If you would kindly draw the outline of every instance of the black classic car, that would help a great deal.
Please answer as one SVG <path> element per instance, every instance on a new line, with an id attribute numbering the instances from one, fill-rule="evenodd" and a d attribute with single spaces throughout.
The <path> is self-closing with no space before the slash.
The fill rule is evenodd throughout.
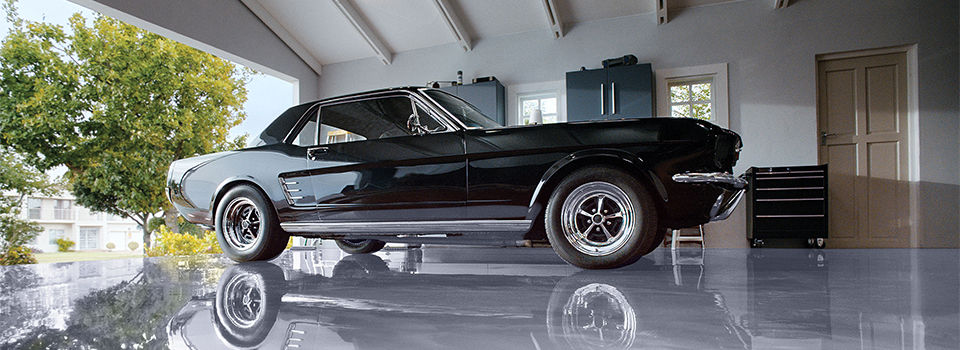
<path id="1" fill-rule="evenodd" d="M 742 198 L 745 181 L 731 174 L 742 144 L 738 134 L 701 120 L 674 118 L 636 119 L 503 127 L 491 121 L 470 104 L 440 90 L 413 87 L 378 90 L 306 103 L 287 109 L 260 134 L 253 147 L 178 160 L 171 164 L 167 182 L 169 198 L 187 221 L 214 228 L 225 254 L 238 261 L 274 259 L 284 248 L 290 235 L 334 239 L 346 253 L 372 253 L 389 242 L 466 244 L 547 240 L 562 259 L 582 268 L 612 268 L 630 264 L 658 246 L 669 228 L 681 228 L 727 218 Z"/>

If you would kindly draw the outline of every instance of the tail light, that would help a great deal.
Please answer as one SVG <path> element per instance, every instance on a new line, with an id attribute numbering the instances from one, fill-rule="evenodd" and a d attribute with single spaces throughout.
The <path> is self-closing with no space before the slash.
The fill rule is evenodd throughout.
<path id="1" fill-rule="evenodd" d="M 716 139 L 715 156 L 715 164 L 722 169 L 731 169 L 739 159 L 739 155 L 742 145 L 741 138 L 735 133 L 725 130 L 725 132 L 718 134 Z"/>

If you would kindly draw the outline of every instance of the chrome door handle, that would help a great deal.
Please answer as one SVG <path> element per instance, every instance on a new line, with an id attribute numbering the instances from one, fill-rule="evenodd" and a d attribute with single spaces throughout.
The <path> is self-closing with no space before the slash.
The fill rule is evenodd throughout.
<path id="1" fill-rule="evenodd" d="M 612 114 L 617 114 L 616 97 L 616 91 L 615 82 L 611 82 L 611 90 L 612 88 L 611 96 Z"/>
<path id="2" fill-rule="evenodd" d="M 601 83 L 601 115 L 605 115 L 605 88 L 604 83 Z"/>
<path id="3" fill-rule="evenodd" d="M 319 146 L 321 147 L 314 147 L 308 148 L 307 153 L 308 158 L 311 160 L 317 160 L 320 156 L 329 152 L 329 147 L 323 146 Z"/>

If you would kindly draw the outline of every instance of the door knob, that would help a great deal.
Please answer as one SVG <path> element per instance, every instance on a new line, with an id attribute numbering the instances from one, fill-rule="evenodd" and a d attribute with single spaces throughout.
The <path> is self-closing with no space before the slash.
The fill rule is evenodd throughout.
<path id="1" fill-rule="evenodd" d="M 827 138 L 833 136 L 837 136 L 841 134 L 839 133 L 833 133 L 821 132 L 821 145 L 826 145 L 826 140 Z"/>

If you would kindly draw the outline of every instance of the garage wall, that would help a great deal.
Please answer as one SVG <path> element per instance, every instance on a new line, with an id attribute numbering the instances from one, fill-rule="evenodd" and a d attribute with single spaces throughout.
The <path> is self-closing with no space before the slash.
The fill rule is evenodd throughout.
<path id="1" fill-rule="evenodd" d="M 305 63 L 239 0 L 205 0 L 201 1 L 181 0 L 69 0 L 80 5 L 232 61 L 297 84 L 299 100 L 311 100 L 318 96 L 317 74 Z"/>
<path id="2" fill-rule="evenodd" d="M 912 44 L 918 44 L 919 80 L 919 181 L 914 184 L 919 194 L 918 218 L 919 246 L 958 246 L 958 216 L 960 212 L 958 122 L 958 67 L 960 50 L 957 1 L 925 0 L 793 0 L 788 8 L 775 11 L 771 0 L 747 0 L 739 2 L 671 11 L 671 22 L 656 26 L 653 13 L 574 25 L 563 39 L 554 40 L 547 29 L 476 41 L 473 51 L 464 53 L 453 44 L 400 53 L 389 66 L 370 59 L 327 65 L 320 80 L 320 95 L 326 97 L 368 89 L 401 85 L 421 85 L 430 80 L 453 80 L 456 70 L 463 70 L 466 79 L 494 74 L 506 85 L 564 79 L 564 73 L 581 67 L 599 67 L 601 59 L 633 53 L 643 62 L 652 62 L 655 69 L 728 62 L 729 68 L 730 125 L 743 136 L 745 146 L 738 172 L 752 165 L 767 166 L 817 163 L 815 58 L 817 54 Z M 745 247 L 743 209 L 733 219 L 711 228 L 710 246 Z"/>

